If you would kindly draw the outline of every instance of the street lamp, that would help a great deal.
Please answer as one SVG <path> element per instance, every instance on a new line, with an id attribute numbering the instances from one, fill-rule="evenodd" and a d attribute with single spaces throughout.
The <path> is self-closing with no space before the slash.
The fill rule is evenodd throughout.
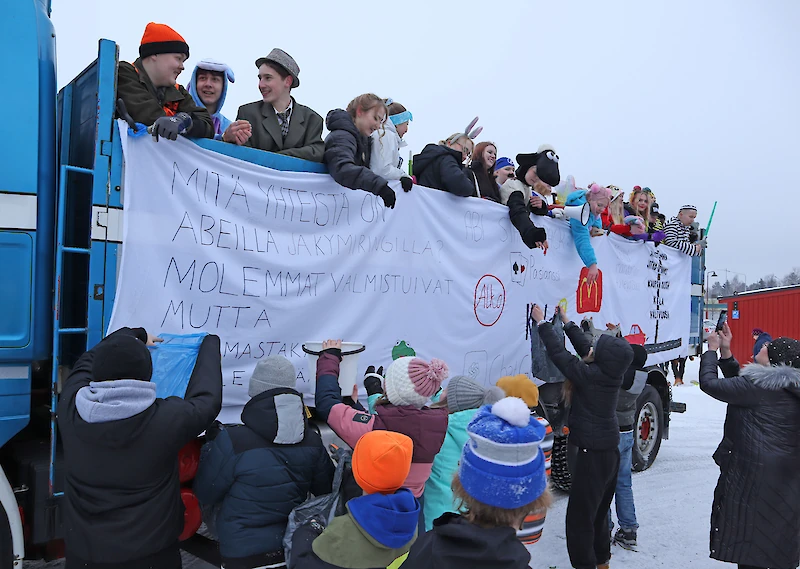
<path id="1" fill-rule="evenodd" d="M 722 269 L 725 271 L 726 275 L 726 285 L 728 282 L 728 273 L 732 273 L 736 275 L 740 275 L 744 277 L 744 281 L 745 291 L 747 290 L 747 279 L 746 274 L 726 269 Z"/>
<path id="2" fill-rule="evenodd" d="M 706 283 L 705 292 L 706 296 L 705 303 L 705 318 L 708 319 L 708 306 L 710 298 L 709 289 L 709 278 L 718 276 L 715 271 L 711 271 L 710 273 L 706 273 Z"/>

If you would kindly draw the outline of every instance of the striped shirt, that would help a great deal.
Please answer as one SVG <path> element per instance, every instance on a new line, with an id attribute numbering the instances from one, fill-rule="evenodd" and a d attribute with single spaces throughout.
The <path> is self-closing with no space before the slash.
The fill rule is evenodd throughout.
<path id="1" fill-rule="evenodd" d="M 670 219 L 664 227 L 665 236 L 662 242 L 666 245 L 679 250 L 691 256 L 695 256 L 699 255 L 694 244 L 689 242 L 690 231 L 690 227 L 683 225 L 677 216 Z"/>
<path id="2" fill-rule="evenodd" d="M 537 542 L 541 537 L 546 516 L 546 508 L 529 513 L 525 518 L 521 529 L 517 531 L 517 537 L 524 545 L 531 545 Z M 547 420 L 538 416 L 533 410 L 531 413 L 546 429 L 545 437 L 540 445 L 541 450 L 544 453 L 546 474 L 549 478 L 551 471 L 551 461 L 554 438 L 554 434 L 551 426 Z"/>

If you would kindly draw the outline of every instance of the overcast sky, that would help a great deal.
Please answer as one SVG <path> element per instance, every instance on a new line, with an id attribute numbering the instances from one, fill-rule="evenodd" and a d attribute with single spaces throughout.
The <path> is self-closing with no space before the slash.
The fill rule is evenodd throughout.
<path id="1" fill-rule="evenodd" d="M 478 114 L 485 129 L 479 139 L 496 142 L 500 156 L 533 151 L 544 141 L 556 146 L 563 176 L 573 174 L 581 187 L 593 181 L 629 190 L 636 184 L 653 188 L 663 212 L 670 218 L 684 202 L 695 204 L 705 228 L 715 199 L 719 202 L 711 231 L 707 267 L 721 275 L 726 268 L 746 275 L 750 283 L 771 272 L 781 277 L 800 262 L 797 243 L 800 197 L 800 112 L 799 108 L 800 3 L 794 0 L 749 2 L 739 0 L 667 1 L 539 1 L 449 2 L 411 0 L 391 3 L 293 0 L 287 3 L 241 0 L 223 2 L 139 0 L 133 5 L 93 0 L 52 0 L 61 87 L 96 57 L 99 37 L 117 41 L 121 60 L 134 61 L 146 22 L 155 21 L 172 25 L 190 44 L 191 57 L 179 82 L 187 84 L 196 61 L 209 56 L 231 64 L 238 80 L 231 86 L 223 113 L 233 120 L 239 105 L 260 99 L 254 60 L 278 46 L 293 55 L 300 67 L 301 87 L 292 92 L 297 100 L 323 115 L 365 91 L 401 101 L 415 115 L 406 139 L 414 152 L 459 130 Z"/>

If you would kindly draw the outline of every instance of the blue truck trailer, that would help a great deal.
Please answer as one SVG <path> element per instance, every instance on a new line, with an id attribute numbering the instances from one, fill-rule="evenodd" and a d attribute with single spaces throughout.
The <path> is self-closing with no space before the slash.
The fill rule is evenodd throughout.
<path id="1" fill-rule="evenodd" d="M 1 99 L 6 115 L 0 126 L 0 359 L 0 569 L 22 566 L 22 558 L 55 557 L 63 554 L 61 507 L 63 492 L 63 464 L 55 414 L 60 384 L 81 353 L 101 340 L 108 326 L 115 297 L 119 255 L 122 244 L 122 149 L 114 116 L 118 51 L 115 42 L 100 39 L 97 58 L 57 93 L 55 31 L 50 18 L 50 0 L 7 0 L 0 8 L 0 69 L 14 71 L 14 88 L 6 88 Z M 643 459 L 640 468 L 649 467 L 668 433 L 671 393 L 662 370 L 651 370 L 649 399 L 640 403 L 637 444 Z M 305 172 L 325 172 L 323 165 L 204 139 L 196 143 L 208 149 L 279 170 Z M 693 267 L 691 351 L 702 345 L 703 258 L 697 258 Z"/>

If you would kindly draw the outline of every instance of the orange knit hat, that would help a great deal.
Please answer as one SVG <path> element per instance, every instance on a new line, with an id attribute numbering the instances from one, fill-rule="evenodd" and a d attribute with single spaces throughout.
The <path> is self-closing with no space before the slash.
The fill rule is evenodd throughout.
<path id="1" fill-rule="evenodd" d="M 146 27 L 144 34 L 142 38 L 139 50 L 140 57 L 144 58 L 153 55 L 167 53 L 182 53 L 189 57 L 189 47 L 183 37 L 170 27 L 164 24 L 150 22 Z"/>
<path id="2" fill-rule="evenodd" d="M 352 455 L 352 469 L 354 477 L 359 486 L 368 494 L 378 493 L 385 494 L 392 494 L 402 487 L 410 471 L 413 449 L 412 440 L 404 434 L 383 430 L 376 430 L 364 434 L 357 442 Z"/>
<path id="3" fill-rule="evenodd" d="M 539 388 L 527 376 L 523 374 L 512 376 L 506 376 L 499 379 L 496 385 L 502 389 L 508 397 L 517 397 L 523 400 L 530 409 L 538 405 L 539 397 Z"/>

